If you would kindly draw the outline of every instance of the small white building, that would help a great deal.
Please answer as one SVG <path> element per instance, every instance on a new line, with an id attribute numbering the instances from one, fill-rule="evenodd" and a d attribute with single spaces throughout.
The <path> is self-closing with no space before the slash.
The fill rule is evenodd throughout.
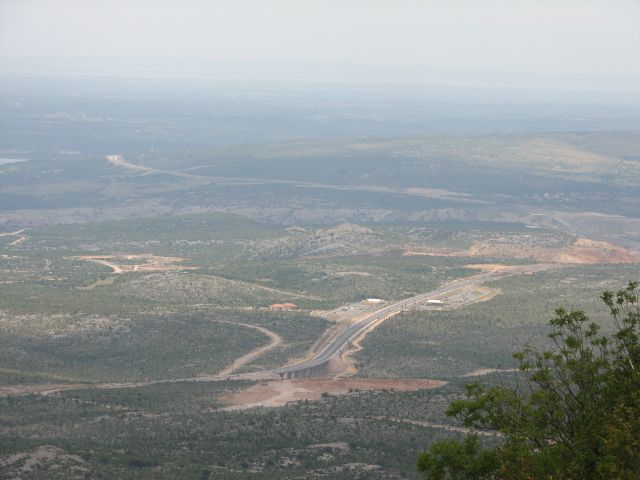
<path id="1" fill-rule="evenodd" d="M 384 303 L 384 301 L 383 299 L 373 298 L 369 298 L 365 300 L 366 303 L 373 304 L 379 304 Z"/>
<path id="2" fill-rule="evenodd" d="M 432 305 L 442 305 L 443 303 L 443 301 L 441 300 L 433 299 L 429 299 L 428 301 L 427 299 L 427 304 Z"/>

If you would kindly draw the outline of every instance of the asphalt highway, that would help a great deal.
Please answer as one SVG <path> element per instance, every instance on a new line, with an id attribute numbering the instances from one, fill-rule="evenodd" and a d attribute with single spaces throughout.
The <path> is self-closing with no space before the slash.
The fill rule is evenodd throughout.
<path id="1" fill-rule="evenodd" d="M 346 328 L 335 337 L 329 341 L 325 347 L 312 358 L 301 363 L 274 370 L 274 372 L 280 375 L 297 372 L 325 365 L 329 360 L 340 353 L 349 343 L 377 321 L 398 313 L 405 309 L 424 303 L 431 299 L 435 299 L 463 288 L 479 285 L 489 280 L 493 280 L 518 273 L 529 273 L 542 269 L 543 265 L 531 265 L 509 270 L 496 270 L 453 281 L 435 290 L 402 300 L 381 308 Z"/>

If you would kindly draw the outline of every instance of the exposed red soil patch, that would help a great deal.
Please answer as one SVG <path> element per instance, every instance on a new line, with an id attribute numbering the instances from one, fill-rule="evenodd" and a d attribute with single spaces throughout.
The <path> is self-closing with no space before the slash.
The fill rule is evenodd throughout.
<path id="1" fill-rule="evenodd" d="M 550 248 L 504 242 L 481 242 L 475 243 L 466 250 L 455 250 L 443 248 L 432 248 L 428 247 L 417 249 L 405 249 L 403 256 L 431 255 L 436 256 L 471 257 L 489 257 L 509 259 L 526 259 L 559 264 L 635 264 L 640 263 L 640 254 L 607 242 L 597 241 L 579 237 L 572 245 L 564 248 Z"/>
<path id="2" fill-rule="evenodd" d="M 583 264 L 629 264 L 640 263 L 640 255 L 624 248 L 616 246 L 607 242 L 601 242 L 580 238 L 571 246 L 554 257 L 553 261 L 560 263 Z"/>

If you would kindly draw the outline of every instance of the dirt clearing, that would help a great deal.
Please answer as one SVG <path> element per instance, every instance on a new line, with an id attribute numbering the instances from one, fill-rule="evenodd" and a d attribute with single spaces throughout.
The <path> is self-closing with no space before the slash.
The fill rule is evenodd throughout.
<path id="1" fill-rule="evenodd" d="M 219 399 L 228 405 L 222 410 L 239 410 L 256 407 L 279 407 L 291 402 L 306 400 L 319 400 L 323 394 L 340 395 L 355 391 L 392 390 L 402 392 L 436 388 L 446 384 L 444 381 L 424 379 L 355 379 L 345 378 L 327 379 L 317 378 L 311 379 L 288 380 L 265 382 L 250 387 L 243 391 L 223 396 Z"/>
<path id="2" fill-rule="evenodd" d="M 70 257 L 73 258 L 93 262 L 111 268 L 114 273 L 118 274 L 126 272 L 164 272 L 171 271 L 192 270 L 196 268 L 180 265 L 179 264 L 187 259 L 176 257 L 169 257 L 157 256 L 149 254 L 116 254 L 112 255 L 99 255 Z"/>

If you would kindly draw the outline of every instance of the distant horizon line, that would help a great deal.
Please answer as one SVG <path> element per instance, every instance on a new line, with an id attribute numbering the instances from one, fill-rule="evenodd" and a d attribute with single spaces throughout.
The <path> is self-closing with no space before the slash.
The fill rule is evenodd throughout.
<path id="1" fill-rule="evenodd" d="M 524 90 L 546 92 L 613 93 L 632 95 L 640 95 L 640 75 L 618 73 L 602 74 L 571 72 L 548 73 L 513 69 L 466 69 L 439 67 L 378 65 L 338 62 L 258 60 L 241 60 L 233 61 L 218 59 L 167 57 L 157 57 L 145 55 L 65 56 L 21 56 L 0 54 L 0 74 L 45 75 L 60 77 L 98 76 L 111 78 L 144 79 L 276 82 L 358 85 L 405 85 L 432 88 L 474 89 L 491 90 Z"/>
<path id="2" fill-rule="evenodd" d="M 439 89 L 491 91 L 523 91 L 545 93 L 610 94 L 637 96 L 640 98 L 640 89 L 636 90 L 625 88 L 587 86 L 583 87 L 555 86 L 544 85 L 538 86 L 517 84 L 481 83 L 475 85 L 452 82 L 448 83 L 442 82 L 430 83 L 426 81 L 416 80 L 384 79 L 379 80 L 365 79 L 341 79 L 298 77 L 293 78 L 273 77 L 268 76 L 197 74 L 192 73 L 184 75 L 174 74 L 167 72 L 158 73 L 142 72 L 113 72 L 90 69 L 85 71 L 76 70 L 72 71 L 6 68 L 0 67 L 0 76 L 20 76 L 65 78 L 69 79 L 78 78 L 92 78 L 169 81 L 199 81 L 285 84 L 289 83 L 298 84 L 338 85 L 353 86 L 361 85 L 374 86 L 410 86 L 431 89 Z"/>

